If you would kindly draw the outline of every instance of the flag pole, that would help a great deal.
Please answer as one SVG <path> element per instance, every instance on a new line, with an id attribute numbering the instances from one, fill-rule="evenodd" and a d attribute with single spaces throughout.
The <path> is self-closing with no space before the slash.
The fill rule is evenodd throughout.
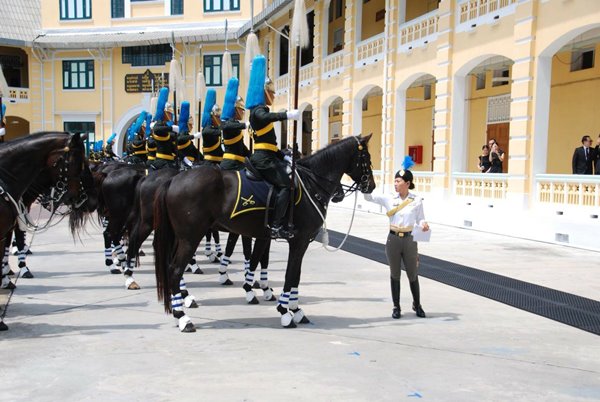
<path id="1" fill-rule="evenodd" d="M 293 109 L 298 110 L 299 92 L 299 80 L 301 59 L 301 48 L 307 48 L 310 42 L 309 37 L 308 24 L 304 2 L 304 0 L 295 0 L 294 11 L 293 16 L 291 33 L 290 37 L 291 43 L 296 49 L 295 66 L 294 93 L 294 100 Z M 292 167 L 291 165 L 292 177 L 290 187 L 290 195 L 289 218 L 288 227 L 293 228 L 293 220 L 295 200 L 295 184 L 294 184 L 296 169 L 296 156 L 298 148 L 297 140 L 298 120 L 295 119 L 293 123 L 292 152 Z"/>

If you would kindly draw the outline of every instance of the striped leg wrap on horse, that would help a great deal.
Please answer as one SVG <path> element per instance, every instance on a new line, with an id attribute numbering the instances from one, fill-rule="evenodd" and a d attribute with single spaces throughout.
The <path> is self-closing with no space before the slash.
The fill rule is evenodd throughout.
<path id="1" fill-rule="evenodd" d="M 254 291 L 252 290 L 252 286 L 254 282 L 254 272 L 249 270 L 245 272 L 245 280 L 243 288 L 245 289 L 246 293 L 246 301 L 249 303 L 254 304 L 258 304 L 258 300 L 256 299 Z"/>
<path id="2" fill-rule="evenodd" d="M 119 263 L 123 268 L 125 265 L 126 256 L 123 250 L 123 243 L 121 240 L 120 242 L 114 249 L 115 253 L 117 256 Z"/>
<path id="3" fill-rule="evenodd" d="M 267 269 L 262 269 L 261 267 L 260 276 L 260 284 L 261 288 L 264 288 L 268 286 L 268 273 Z"/>
<path id="4" fill-rule="evenodd" d="M 9 254 L 8 256 L 9 251 L 9 247 L 5 247 L 4 251 L 4 255 L 2 261 L 2 270 L 1 272 L 2 276 L 7 275 L 10 273 L 9 259 Z"/>
<path id="5" fill-rule="evenodd" d="M 298 309 L 298 288 L 291 288 L 289 299 L 289 307 L 287 307 L 291 310 L 295 310 Z"/>
<path id="6" fill-rule="evenodd" d="M 223 255 L 221 258 L 220 262 L 219 273 L 223 274 L 226 273 L 228 265 L 230 264 L 230 257 Z"/>
<path id="7" fill-rule="evenodd" d="M 211 252 L 211 243 L 210 241 L 206 241 L 205 244 L 205 254 L 206 256 L 210 256 Z"/>
<path id="8" fill-rule="evenodd" d="M 181 293 L 177 293 L 176 295 L 172 295 L 171 298 L 171 306 L 173 311 L 179 311 L 183 312 L 183 298 Z"/>
<path id="9" fill-rule="evenodd" d="M 183 305 L 184 301 L 181 292 L 171 296 L 171 305 L 173 310 L 173 314 L 176 319 L 178 319 L 178 326 L 180 331 L 184 331 L 187 325 L 191 323 L 191 319 L 184 313 L 183 309 Z M 190 330 L 185 332 L 191 332 Z"/>

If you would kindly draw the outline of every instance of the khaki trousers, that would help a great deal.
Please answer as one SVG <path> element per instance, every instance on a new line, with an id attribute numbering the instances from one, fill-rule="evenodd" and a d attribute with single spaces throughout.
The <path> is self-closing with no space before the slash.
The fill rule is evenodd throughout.
<path id="1" fill-rule="evenodd" d="M 386 254 L 390 268 L 390 274 L 391 278 L 398 280 L 400 279 L 400 272 L 403 264 L 410 282 L 416 281 L 418 274 L 418 249 L 417 242 L 415 242 L 410 234 L 402 237 L 389 233 L 388 236 L 385 248 Z"/>

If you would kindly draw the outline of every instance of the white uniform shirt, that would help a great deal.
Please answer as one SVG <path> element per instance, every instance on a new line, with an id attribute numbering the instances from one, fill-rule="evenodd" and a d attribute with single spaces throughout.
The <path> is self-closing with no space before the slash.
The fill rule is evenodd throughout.
<path id="1" fill-rule="evenodd" d="M 425 221 L 422 198 L 414 194 L 409 192 L 407 198 L 412 200 L 412 201 L 390 217 L 390 226 L 392 230 L 408 231 L 407 227 L 412 229 L 415 226 L 421 226 L 427 221 Z M 384 207 L 388 212 L 403 202 L 407 199 L 402 199 L 397 193 L 395 196 L 389 195 L 380 195 L 364 194 L 365 200 L 376 203 Z"/>

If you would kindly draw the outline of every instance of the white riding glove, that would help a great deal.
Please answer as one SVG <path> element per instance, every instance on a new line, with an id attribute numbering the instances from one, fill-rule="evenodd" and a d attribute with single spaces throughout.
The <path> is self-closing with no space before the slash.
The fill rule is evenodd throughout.
<path id="1" fill-rule="evenodd" d="M 173 125 L 172 127 L 172 131 L 176 133 L 179 133 L 179 126 L 177 125 Z"/>
<path id="2" fill-rule="evenodd" d="M 300 120 L 301 115 L 299 111 L 300 110 L 294 109 L 286 112 L 287 118 L 289 120 Z"/>
<path id="3" fill-rule="evenodd" d="M 3 127 L 4 128 L 0 128 L 0 137 L 4 136 L 6 132 L 5 128 Z"/>
<path id="4" fill-rule="evenodd" d="M 152 131 L 155 125 L 156 125 L 156 121 L 153 121 L 152 123 L 151 121 L 150 128 Z"/>
<path id="5" fill-rule="evenodd" d="M 288 155 L 285 155 L 283 159 L 284 159 L 284 160 L 288 165 L 292 165 L 292 157 Z"/>
<path id="6" fill-rule="evenodd" d="M 193 133 L 193 137 L 196 139 L 200 139 L 202 136 L 203 135 L 199 132 L 198 132 L 194 134 Z"/>

